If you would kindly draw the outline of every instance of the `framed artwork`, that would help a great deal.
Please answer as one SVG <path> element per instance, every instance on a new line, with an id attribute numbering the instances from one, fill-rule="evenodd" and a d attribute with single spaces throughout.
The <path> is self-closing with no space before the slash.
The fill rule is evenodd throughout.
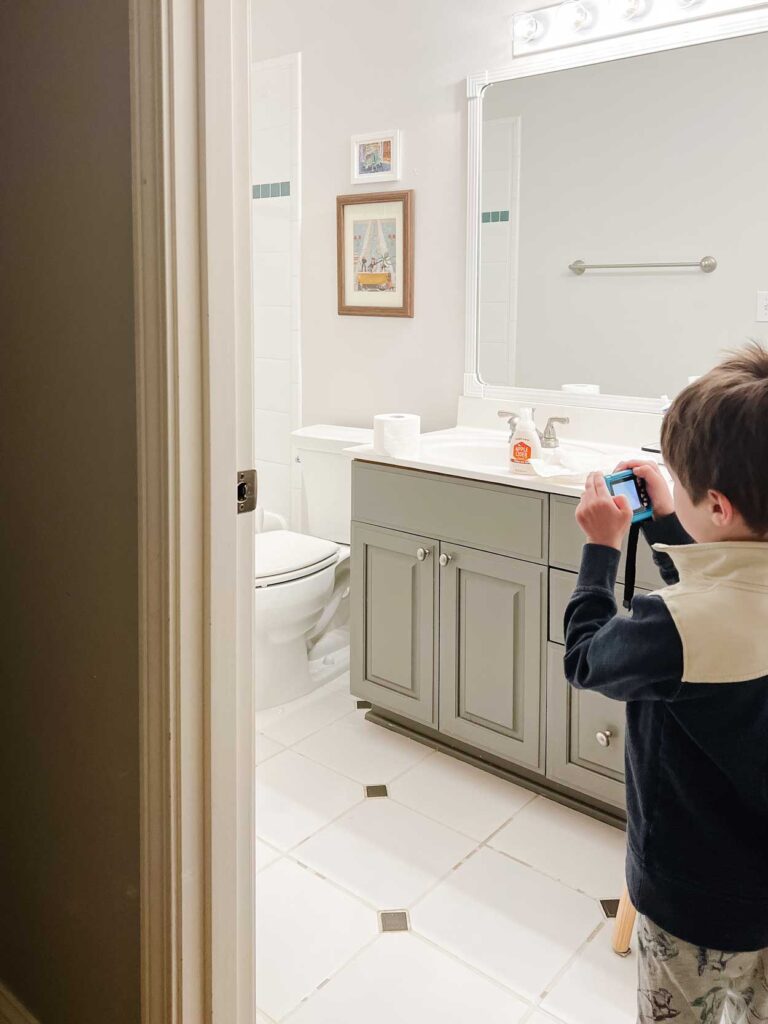
<path id="1" fill-rule="evenodd" d="M 340 315 L 357 315 L 413 317 L 413 190 L 337 196 L 337 267 L 338 311 Z"/>
<path id="2" fill-rule="evenodd" d="M 351 184 L 361 184 L 400 180 L 400 130 L 390 130 L 374 133 L 351 136 Z"/>

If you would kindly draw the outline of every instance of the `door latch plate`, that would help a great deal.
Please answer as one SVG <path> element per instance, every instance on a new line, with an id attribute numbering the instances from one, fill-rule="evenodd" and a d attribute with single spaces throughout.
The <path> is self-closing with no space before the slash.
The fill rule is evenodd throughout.
<path id="1" fill-rule="evenodd" d="M 254 511 L 256 507 L 257 497 L 257 474 L 255 469 L 243 471 L 239 471 L 237 475 L 237 510 L 238 514 Z"/>

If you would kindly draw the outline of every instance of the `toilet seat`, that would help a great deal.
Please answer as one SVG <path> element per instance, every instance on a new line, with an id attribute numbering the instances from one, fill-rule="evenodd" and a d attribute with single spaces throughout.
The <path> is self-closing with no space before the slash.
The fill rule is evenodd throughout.
<path id="1" fill-rule="evenodd" d="M 307 577 L 335 564 L 339 556 L 339 546 L 334 542 L 303 534 L 299 534 L 286 530 L 277 530 L 255 534 L 255 586 L 260 587 L 267 587 Z"/>

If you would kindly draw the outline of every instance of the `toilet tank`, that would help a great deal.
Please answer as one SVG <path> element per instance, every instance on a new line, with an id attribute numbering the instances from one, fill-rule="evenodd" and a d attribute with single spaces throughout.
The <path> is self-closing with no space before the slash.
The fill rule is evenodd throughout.
<path id="1" fill-rule="evenodd" d="M 302 428 L 292 433 L 293 458 L 300 463 L 303 490 L 301 532 L 348 545 L 350 541 L 351 499 L 351 456 L 344 453 L 344 448 L 372 443 L 373 431 L 368 429 L 321 424 Z"/>

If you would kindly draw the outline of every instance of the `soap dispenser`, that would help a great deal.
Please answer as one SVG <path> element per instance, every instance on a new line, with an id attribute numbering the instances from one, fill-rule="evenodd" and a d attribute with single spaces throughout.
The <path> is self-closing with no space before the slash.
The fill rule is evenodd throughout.
<path id="1" fill-rule="evenodd" d="M 534 473 L 534 468 L 530 465 L 531 459 L 541 459 L 541 445 L 538 433 L 533 418 L 533 410 L 529 407 L 523 407 L 520 412 L 510 443 L 510 465 L 513 470 L 519 473 Z"/>

